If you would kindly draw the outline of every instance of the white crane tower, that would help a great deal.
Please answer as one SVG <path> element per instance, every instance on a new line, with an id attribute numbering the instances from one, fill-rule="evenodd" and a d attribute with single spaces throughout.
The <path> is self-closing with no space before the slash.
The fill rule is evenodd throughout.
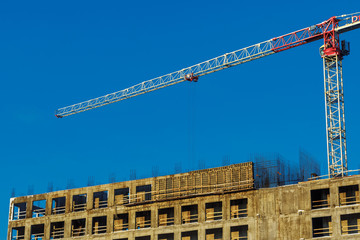
<path id="1" fill-rule="evenodd" d="M 345 176 L 348 172 L 347 161 L 346 138 L 344 108 L 344 100 L 342 70 L 342 58 L 350 53 L 349 43 L 339 40 L 339 34 L 360 28 L 360 13 L 353 13 L 330 18 L 325 21 L 300 30 L 283 35 L 239 50 L 233 51 L 175 72 L 171 73 L 146 81 L 140 83 L 129 88 L 76 104 L 61 108 L 56 111 L 56 117 L 61 118 L 120 101 L 162 88 L 186 81 L 192 81 L 197 82 L 199 77 L 234 66 L 302 45 L 318 40 L 323 39 L 324 44 L 320 49 L 320 54 L 323 59 L 326 125 L 328 170 L 329 177 Z"/>

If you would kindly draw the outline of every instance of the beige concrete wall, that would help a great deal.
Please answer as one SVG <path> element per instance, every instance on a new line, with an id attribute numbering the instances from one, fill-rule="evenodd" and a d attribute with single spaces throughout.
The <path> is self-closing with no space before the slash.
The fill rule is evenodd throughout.
<path id="1" fill-rule="evenodd" d="M 198 240 L 205 240 L 206 229 L 222 228 L 223 234 L 223 240 L 230 240 L 230 228 L 234 226 L 248 226 L 248 239 L 261 240 L 284 239 L 312 239 L 312 218 L 330 216 L 332 220 L 333 233 L 331 237 L 323 237 L 317 239 L 360 239 L 360 234 L 346 235 L 341 234 L 340 216 L 345 214 L 360 213 L 360 204 L 340 206 L 339 197 L 339 186 L 360 185 L 360 175 L 350 177 L 303 182 L 298 184 L 266 189 L 253 190 L 211 194 L 169 200 L 114 206 L 114 189 L 130 187 L 130 193 L 135 193 L 136 186 L 154 183 L 152 179 L 147 179 L 89 187 L 16 198 L 11 200 L 10 212 L 12 212 L 13 203 L 27 202 L 28 206 L 27 213 L 27 219 L 13 221 L 9 221 L 9 229 L 8 238 L 9 240 L 12 227 L 25 226 L 25 240 L 30 239 L 30 231 L 31 225 L 40 224 L 45 224 L 45 239 L 50 239 L 50 222 L 65 221 L 65 239 L 70 239 L 71 219 L 87 218 L 87 235 L 81 239 L 117 239 L 126 238 L 132 240 L 139 236 L 151 236 L 151 240 L 157 240 L 157 234 L 174 233 L 175 239 L 181 239 L 181 232 L 198 231 Z M 330 188 L 330 207 L 315 210 L 311 210 L 311 190 Z M 248 217 L 236 219 L 230 219 L 230 201 L 244 198 L 248 199 Z M 215 221 L 205 221 L 205 204 L 211 202 L 222 202 L 223 219 Z M 193 205 L 198 205 L 199 223 L 181 224 L 181 206 Z M 158 209 L 174 207 L 175 225 L 158 227 Z M 113 233 L 113 215 L 122 213 L 129 213 L 129 230 Z M 92 218 L 98 216 L 107 216 L 107 234 L 91 235 L 91 228 Z M 135 229 L 135 214 L 140 211 L 151 211 L 152 227 L 144 229 Z M 87 210 L 80 212 L 71 212 L 72 206 L 72 195 L 86 193 L 88 197 Z M 32 200 L 47 199 L 46 216 L 37 218 L 31 218 L 31 210 Z M 109 192 L 108 208 L 100 209 L 93 209 L 93 193 L 105 190 Z M 66 196 L 66 214 L 51 215 L 51 198 Z"/>

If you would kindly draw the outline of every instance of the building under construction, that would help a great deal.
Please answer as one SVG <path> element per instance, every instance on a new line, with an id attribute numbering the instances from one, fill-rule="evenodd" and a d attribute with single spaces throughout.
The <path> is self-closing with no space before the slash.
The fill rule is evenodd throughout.
<path id="1" fill-rule="evenodd" d="M 158 177 L 115 183 L 13 198 L 11 199 L 7 240 L 75 239 L 140 240 L 236 240 L 254 239 L 258 240 L 287 239 L 360 239 L 360 204 L 359 189 L 360 175 L 336 178 L 303 180 L 301 176 L 291 173 L 291 168 L 284 167 L 280 158 L 269 161 L 256 156 L 253 162 L 241 163 L 227 166 Z M 294 183 L 294 177 L 301 181 Z"/>

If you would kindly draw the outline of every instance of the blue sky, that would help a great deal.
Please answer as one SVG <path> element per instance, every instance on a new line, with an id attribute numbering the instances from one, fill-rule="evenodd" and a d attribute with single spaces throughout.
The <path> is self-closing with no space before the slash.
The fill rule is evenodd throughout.
<path id="1" fill-rule="evenodd" d="M 358 0 L 330 1 L 303 1 L 295 4 L 288 1 L 105 1 L 4 1 L 0 2 L 0 75 L 2 86 L 0 90 L 1 129 L 0 148 L 1 167 L 0 236 L 5 236 L 8 217 L 8 205 L 12 190 L 15 189 L 16 196 L 25 195 L 29 192 L 39 193 L 46 192 L 50 182 L 57 191 L 69 185 L 77 187 L 86 186 L 89 176 L 93 176 L 96 184 L 107 183 L 110 176 L 115 176 L 116 181 L 128 180 L 131 169 L 135 169 L 138 178 L 151 176 L 152 168 L 157 166 L 160 174 L 173 173 L 175 166 L 181 165 L 182 171 L 197 169 L 199 164 L 208 167 L 220 166 L 225 156 L 233 163 L 247 161 L 252 154 L 279 153 L 291 162 L 297 162 L 299 148 L 303 148 L 326 167 L 326 147 L 322 61 L 319 55 L 320 41 L 293 49 L 200 78 L 198 83 L 183 83 L 101 108 L 62 119 L 54 118 L 54 112 L 58 108 L 122 89 L 143 81 L 186 67 L 204 60 L 324 21 L 332 16 L 360 11 Z M 360 141 L 359 82 L 360 30 L 342 34 L 341 38 L 351 42 L 351 53 L 343 62 L 349 169 L 359 169 Z"/>

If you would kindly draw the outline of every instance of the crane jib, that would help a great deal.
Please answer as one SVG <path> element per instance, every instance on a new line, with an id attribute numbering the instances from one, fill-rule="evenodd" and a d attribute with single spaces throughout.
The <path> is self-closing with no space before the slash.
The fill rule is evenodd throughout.
<path id="1" fill-rule="evenodd" d="M 187 68 L 149 80 L 117 92 L 111 93 L 107 95 L 58 109 L 55 116 L 59 118 L 75 114 L 106 105 L 120 101 L 172 85 L 185 81 L 197 81 L 198 77 L 218 71 L 263 57 L 324 38 L 328 34 L 337 32 L 338 34 L 360 28 L 360 13 L 354 13 L 337 17 L 333 17 L 321 23 L 312 26 L 259 43 L 245 48 L 230 52 Z"/>

